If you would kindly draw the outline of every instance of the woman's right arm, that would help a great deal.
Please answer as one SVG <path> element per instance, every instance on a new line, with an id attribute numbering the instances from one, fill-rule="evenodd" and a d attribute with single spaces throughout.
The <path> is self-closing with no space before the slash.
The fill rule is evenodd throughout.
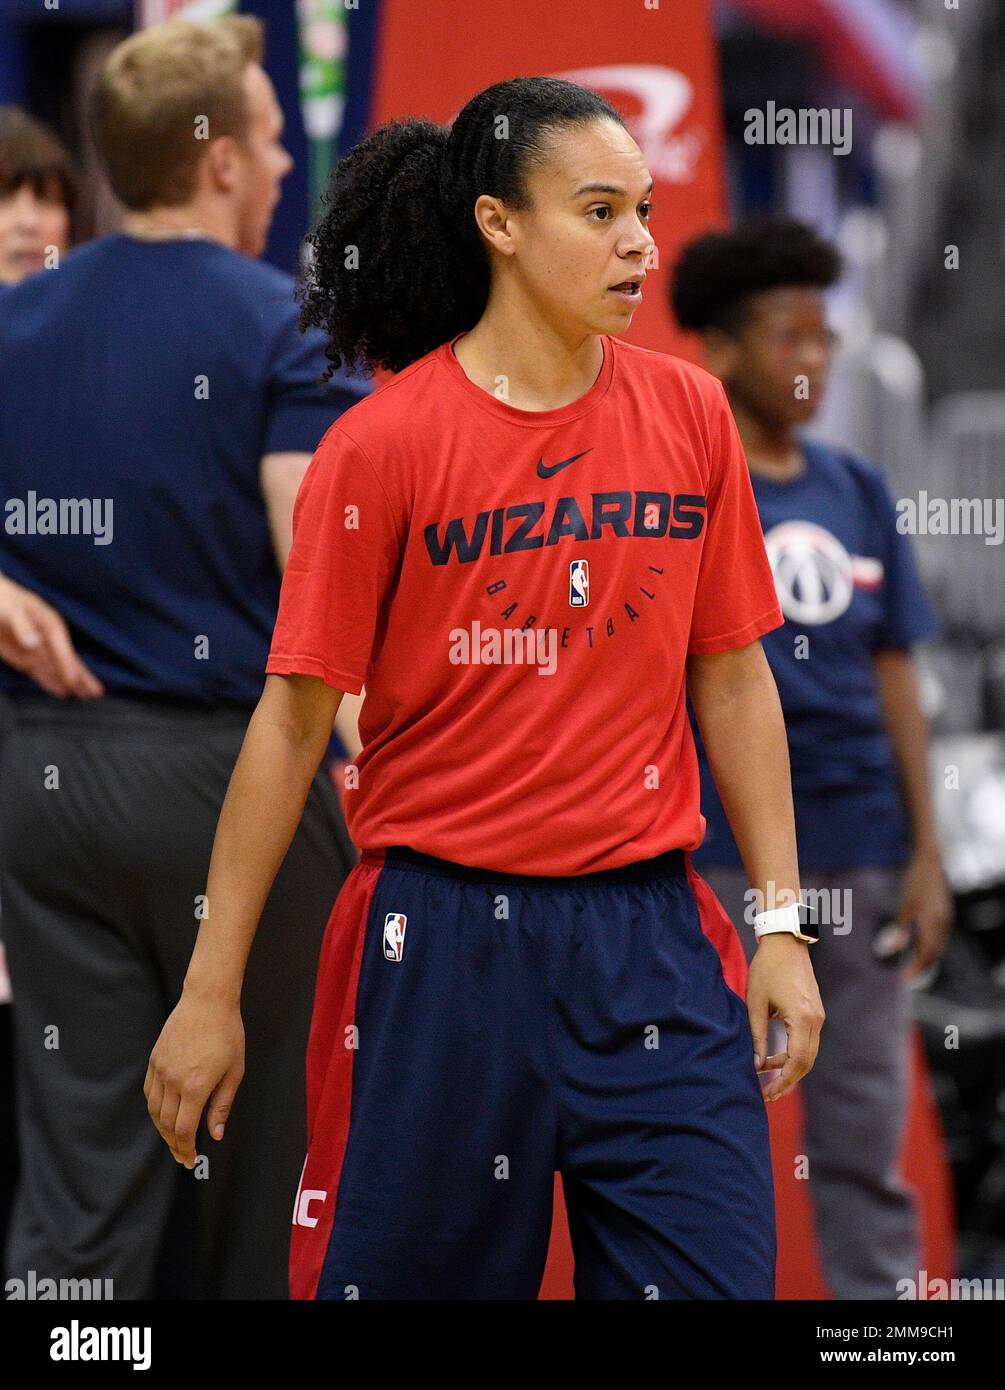
<path id="1" fill-rule="evenodd" d="M 149 1113 L 177 1161 L 192 1169 L 195 1163 L 195 1137 L 203 1107 L 212 1098 L 206 1121 L 210 1132 L 219 1140 L 244 1070 L 244 1033 L 240 1013 L 240 997 L 247 960 L 264 905 L 299 824 L 312 783 L 328 744 L 342 694 L 315 676 L 270 674 L 249 725 L 229 783 L 217 826 L 207 883 L 205 913 L 185 978 L 182 997 L 166 1022 L 151 1055 L 144 1086 Z"/>

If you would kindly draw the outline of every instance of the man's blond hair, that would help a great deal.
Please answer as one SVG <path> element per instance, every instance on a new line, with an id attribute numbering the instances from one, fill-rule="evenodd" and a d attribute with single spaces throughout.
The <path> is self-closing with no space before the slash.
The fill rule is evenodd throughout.
<path id="1" fill-rule="evenodd" d="M 130 209 L 140 211 L 156 205 L 175 206 L 187 202 L 195 192 L 196 170 L 210 140 L 226 135 L 245 140 L 249 118 L 243 79 L 247 67 L 262 60 L 263 32 L 261 22 L 252 16 L 231 15 L 202 23 L 178 18 L 135 34 L 114 49 L 99 76 L 91 98 L 91 121 L 95 140 L 116 196 Z"/>

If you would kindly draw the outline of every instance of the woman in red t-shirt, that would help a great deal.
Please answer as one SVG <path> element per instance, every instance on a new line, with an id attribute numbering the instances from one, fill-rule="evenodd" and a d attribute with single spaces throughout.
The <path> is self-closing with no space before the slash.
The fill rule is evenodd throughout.
<path id="1" fill-rule="evenodd" d="M 206 893 L 212 909 L 194 950 L 183 995 L 153 1050 L 145 1086 L 150 1113 L 178 1162 L 193 1167 L 200 1114 L 219 1139 L 245 1068 L 240 983 L 259 914 L 295 828 L 343 693 L 365 690 L 359 759 L 345 769 L 347 814 L 362 857 L 338 896 L 322 951 L 307 1065 L 309 1148 L 293 1211 L 291 1290 L 294 1298 L 533 1298 L 547 1251 L 554 1171 L 562 1172 L 581 1298 L 772 1298 L 774 1215 L 766 1119 L 756 1072 L 782 1068 L 765 1093 L 774 1099 L 812 1068 L 823 1014 L 806 945 L 815 938 L 800 897 L 785 735 L 776 691 L 757 638 L 781 622 L 742 452 L 720 385 L 702 369 L 624 343 L 650 258 L 650 174 L 620 115 L 595 93 L 556 78 L 518 78 L 478 93 L 447 129 L 417 120 L 390 123 L 361 142 L 335 169 L 304 289 L 304 322 L 326 329 L 331 363 L 385 367 L 398 374 L 336 423 L 322 441 L 297 496 L 293 540 L 265 682 L 221 814 Z M 685 684 L 756 896 L 758 948 L 748 972 L 735 930 L 689 861 L 703 834 Z M 767 1018 L 785 1021 L 788 1053 L 766 1056 Z"/>

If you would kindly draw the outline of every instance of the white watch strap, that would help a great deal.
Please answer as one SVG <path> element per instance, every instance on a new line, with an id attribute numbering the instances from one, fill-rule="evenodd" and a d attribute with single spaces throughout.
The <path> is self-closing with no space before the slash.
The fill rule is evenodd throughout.
<path id="1" fill-rule="evenodd" d="M 759 941 L 763 935 L 781 932 L 788 932 L 802 939 L 808 939 L 802 931 L 798 908 L 798 904 L 794 903 L 783 907 L 776 908 L 756 914 L 754 921 L 755 938 Z"/>

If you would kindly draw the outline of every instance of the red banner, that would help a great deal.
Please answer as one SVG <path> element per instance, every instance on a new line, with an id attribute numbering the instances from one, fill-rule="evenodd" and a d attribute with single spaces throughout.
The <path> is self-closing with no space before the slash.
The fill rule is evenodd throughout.
<path id="1" fill-rule="evenodd" d="M 658 253 L 648 273 L 645 300 L 624 337 L 649 349 L 693 356 L 693 343 L 675 327 L 667 300 L 668 278 L 680 246 L 695 234 L 726 222 L 719 80 L 709 0 L 577 0 L 577 5 L 544 5 L 535 0 L 382 0 L 371 123 L 417 115 L 447 124 L 478 90 L 515 76 L 548 75 L 574 81 L 596 90 L 623 114 L 654 178 L 652 230 Z"/>

